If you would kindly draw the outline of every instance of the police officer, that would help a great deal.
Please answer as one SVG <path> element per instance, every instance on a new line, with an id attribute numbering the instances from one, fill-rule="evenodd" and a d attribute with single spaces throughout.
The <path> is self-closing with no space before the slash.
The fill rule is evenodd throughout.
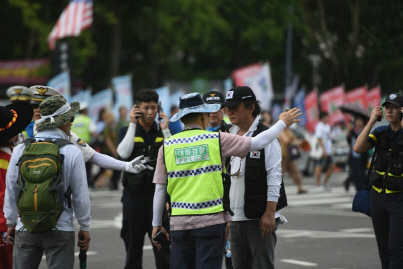
<path id="1" fill-rule="evenodd" d="M 126 252 L 126 258 L 125 269 L 142 269 L 142 263 L 144 238 L 147 233 L 151 240 L 152 227 L 151 223 L 153 206 L 153 201 L 155 186 L 152 182 L 154 171 L 147 170 L 137 174 L 123 173 L 123 195 L 121 200 L 123 205 L 123 224 L 121 232 L 121 237 L 124 241 Z M 128 127 L 121 127 L 119 134 L 117 152 L 122 159 L 131 160 L 141 155 L 148 157 L 153 160 L 155 165 L 158 152 L 165 138 L 167 138 L 171 135 L 167 125 L 169 124 L 166 114 L 162 112 L 158 113 L 158 106 L 159 96 L 155 91 L 148 89 L 143 89 L 138 92 L 135 97 L 136 104 L 132 109 L 130 113 L 130 123 Z M 159 252 L 156 247 L 153 248 L 157 269 L 168 269 L 170 266 L 169 257 L 171 252 L 168 245 Z M 157 113 L 162 120 L 158 124 L 155 120 Z M 167 214 L 165 214 L 166 227 L 169 228 Z"/>
<path id="2" fill-rule="evenodd" d="M 26 86 L 13 86 L 9 88 L 8 88 L 6 92 L 6 94 L 9 98 L 12 103 L 20 101 L 30 102 L 32 99 L 33 95 Z"/>
<path id="3" fill-rule="evenodd" d="M 228 109 L 225 107 L 220 106 L 222 107 L 219 111 L 211 113 L 208 114 L 209 121 L 208 122 L 207 131 L 219 131 L 228 132 L 228 131 L 231 126 L 227 124 L 224 120 L 224 116 Z M 220 92 L 212 90 L 208 92 L 203 95 L 203 99 L 206 104 L 221 104 L 221 105 L 225 102 L 225 98 L 224 97 Z"/>
<path id="4" fill-rule="evenodd" d="M 403 174 L 403 132 L 401 124 L 402 118 L 403 96 L 397 93 L 391 93 L 382 105 L 385 110 L 385 117 L 389 124 L 384 126 L 377 127 L 374 131 L 370 132 L 378 117 L 383 117 L 382 107 L 377 107 L 372 110 L 370 119 L 368 123 L 357 139 L 353 150 L 358 153 L 364 153 L 375 146 L 374 172 L 368 177 L 372 186 L 370 193 L 370 208 L 371 216 L 383 269 L 399 269 L 403 268 Z"/>

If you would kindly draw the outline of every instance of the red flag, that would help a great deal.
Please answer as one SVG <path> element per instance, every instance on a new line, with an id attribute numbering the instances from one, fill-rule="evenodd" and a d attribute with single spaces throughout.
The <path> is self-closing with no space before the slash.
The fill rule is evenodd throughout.
<path id="1" fill-rule="evenodd" d="M 367 93 L 367 102 L 369 111 L 372 111 L 374 107 L 380 106 L 381 100 L 381 90 L 379 86 L 377 86 L 372 89 L 370 89 Z"/>
<path id="2" fill-rule="evenodd" d="M 92 25 L 92 17 L 93 9 L 92 0 L 72 0 L 63 12 L 59 18 L 51 32 L 48 37 L 48 45 L 51 50 L 55 50 L 55 41 L 69 36 L 79 36 L 82 30 L 87 28 Z"/>
<path id="3" fill-rule="evenodd" d="M 345 120 L 342 113 L 339 109 L 340 106 L 343 105 L 344 101 L 344 88 L 343 86 L 339 86 L 325 92 L 320 95 L 321 109 L 324 111 L 329 113 L 329 124 L 332 125 Z"/>
<path id="4" fill-rule="evenodd" d="M 319 120 L 318 98 L 317 91 L 314 90 L 308 94 L 305 98 L 304 101 L 306 116 L 306 129 L 311 132 L 313 133 L 315 132 L 315 128 Z"/>
<path id="5" fill-rule="evenodd" d="M 364 86 L 348 91 L 345 95 L 345 99 L 344 103 L 347 104 L 354 104 L 358 106 L 366 109 L 367 107 L 367 90 L 366 86 Z M 345 114 L 345 116 L 346 122 L 350 122 L 351 118 L 351 115 L 347 114 Z"/>

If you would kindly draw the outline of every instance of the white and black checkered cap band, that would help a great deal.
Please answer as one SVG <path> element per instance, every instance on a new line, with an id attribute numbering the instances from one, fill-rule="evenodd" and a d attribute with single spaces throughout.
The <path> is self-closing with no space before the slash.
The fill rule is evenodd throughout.
<path id="1" fill-rule="evenodd" d="M 171 203 L 172 208 L 185 209 L 193 210 L 197 210 L 206 208 L 210 208 L 215 206 L 222 205 L 223 203 L 223 198 L 218 198 L 218 199 L 207 201 L 196 203 L 177 202 L 175 201 Z"/>

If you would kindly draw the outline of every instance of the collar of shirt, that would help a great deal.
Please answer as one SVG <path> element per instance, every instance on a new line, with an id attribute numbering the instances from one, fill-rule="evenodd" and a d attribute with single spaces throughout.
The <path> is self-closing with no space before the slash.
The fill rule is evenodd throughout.
<path id="1" fill-rule="evenodd" d="M 50 138 L 55 139 L 60 138 L 64 139 L 69 140 L 68 136 L 63 131 L 58 128 L 48 128 L 50 129 L 45 129 L 37 132 L 37 133 L 35 136 L 35 138 Z"/>
<path id="2" fill-rule="evenodd" d="M 159 129 L 159 124 L 158 126 L 157 122 L 154 121 L 151 127 L 150 131 L 153 130 L 158 131 Z M 135 128 L 139 128 L 142 131 L 147 132 L 143 126 L 139 123 L 135 125 L 138 126 Z"/>
<path id="3" fill-rule="evenodd" d="M 255 119 L 251 126 L 250 127 L 248 131 L 242 136 L 248 136 L 248 137 L 252 136 L 254 132 L 257 128 L 258 123 L 259 125 L 260 115 L 258 115 Z M 237 134 L 239 131 L 239 127 L 235 125 L 233 125 L 229 130 L 230 133 L 233 134 Z"/>
<path id="4" fill-rule="evenodd" d="M 189 129 L 189 128 L 192 129 L 202 129 L 202 127 L 196 124 L 192 123 L 190 124 L 185 125 L 184 130 Z"/>

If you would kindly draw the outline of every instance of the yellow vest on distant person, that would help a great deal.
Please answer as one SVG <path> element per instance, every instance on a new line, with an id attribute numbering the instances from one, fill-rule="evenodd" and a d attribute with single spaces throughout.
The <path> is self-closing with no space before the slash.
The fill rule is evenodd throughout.
<path id="1" fill-rule="evenodd" d="M 168 177 L 168 185 L 167 189 L 171 199 L 172 216 L 183 215 L 191 215 L 212 214 L 224 211 L 223 206 L 223 198 L 224 192 L 222 176 L 222 164 L 220 148 L 220 139 L 219 132 L 210 132 L 198 129 L 193 129 L 181 132 L 172 136 L 164 141 L 164 156 Z"/>
<path id="2" fill-rule="evenodd" d="M 88 144 L 91 143 L 91 139 L 90 126 L 91 118 L 87 116 L 80 114 L 75 117 L 72 128 L 71 129 L 75 134 L 85 142 Z"/>

